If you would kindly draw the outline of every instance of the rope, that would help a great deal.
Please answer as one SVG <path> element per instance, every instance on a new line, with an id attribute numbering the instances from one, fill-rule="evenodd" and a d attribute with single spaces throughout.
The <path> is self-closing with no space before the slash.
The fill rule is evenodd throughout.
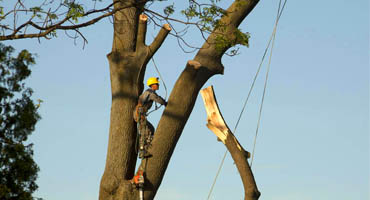
<path id="1" fill-rule="evenodd" d="M 272 36 L 271 36 L 268 44 L 265 50 L 262 58 L 256 73 L 254 77 L 253 81 L 250 88 L 246 99 L 244 103 L 238 118 L 237 121 L 236 125 L 235 125 L 233 133 L 235 134 L 241 118 L 243 114 L 250 96 L 255 84 L 256 80 L 258 76 L 263 63 L 264 59 L 266 55 L 272 39 Z M 207 200 L 209 200 L 214 187 L 225 160 L 228 150 L 225 150 L 225 152 L 222 159 L 219 167 L 214 180 L 207 198 Z"/>
<path id="2" fill-rule="evenodd" d="M 233 133 L 235 134 L 241 118 L 243 114 L 250 96 L 255 84 L 256 80 L 258 76 L 264 60 L 271 43 L 274 44 L 276 32 L 276 28 L 281 16 L 287 0 L 285 0 L 285 1 L 281 10 L 280 9 L 281 4 L 281 0 L 280 0 L 279 5 L 277 17 L 273 31 L 273 32 L 270 37 L 269 41 L 265 50 L 258 68 L 250 88 L 246 99 L 244 103 L 234 128 L 234 132 Z M 256 136 L 255 136 L 253 149 L 251 167 L 252 165 L 255 149 L 256 139 L 258 131 L 258 128 L 260 124 L 260 120 L 262 111 L 262 107 L 266 90 L 268 74 L 268 72 L 270 68 L 272 49 L 271 48 L 268 67 L 263 94 L 260 110 L 259 118 L 257 126 Z M 218 177 L 220 173 L 226 157 L 228 151 L 226 150 L 222 159 L 219 167 L 215 177 L 208 195 L 207 200 L 209 200 L 212 193 Z"/>
<path id="3" fill-rule="evenodd" d="M 266 91 L 268 80 L 271 62 L 272 55 L 275 41 L 276 35 L 277 25 L 283 10 L 285 7 L 287 0 L 285 0 L 283 6 L 280 11 L 281 4 L 281 0 L 279 2 L 279 7 L 277 16 L 274 28 L 272 35 L 273 36 L 272 41 L 272 43 L 270 51 L 269 60 L 266 73 L 266 77 L 265 80 L 263 93 L 260 107 L 258 121 L 256 129 L 256 135 L 255 133 L 253 148 L 251 158 L 251 168 L 254 160 L 256 141 L 260 125 L 262 113 L 264 102 Z"/>
<path id="4" fill-rule="evenodd" d="M 165 83 L 157 66 L 155 62 L 153 57 L 155 56 L 152 56 L 151 59 L 154 66 L 163 84 L 165 91 L 165 98 L 164 98 L 166 101 L 167 97 L 167 88 Z M 161 104 L 158 108 L 156 101 L 155 104 L 155 109 L 147 113 L 147 115 L 148 115 L 153 112 L 159 109 L 162 105 Z"/>
<path id="5" fill-rule="evenodd" d="M 165 91 L 165 98 L 163 99 L 167 99 L 167 88 L 165 83 L 157 66 L 154 60 L 153 55 L 151 59 L 153 63 L 153 65 L 154 65 L 157 72 L 160 78 L 163 83 L 163 84 Z"/>

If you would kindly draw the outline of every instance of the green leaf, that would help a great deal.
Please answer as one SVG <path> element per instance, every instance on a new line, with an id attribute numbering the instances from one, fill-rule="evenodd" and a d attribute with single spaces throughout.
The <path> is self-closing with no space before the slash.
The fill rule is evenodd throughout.
<path id="1" fill-rule="evenodd" d="M 249 47 L 249 42 L 250 34 L 248 32 L 244 33 L 239 29 L 237 29 L 234 33 L 234 35 L 236 39 L 235 44 L 239 44 L 244 46 Z"/>
<path id="2" fill-rule="evenodd" d="M 49 13 L 48 15 L 50 19 L 58 19 L 57 15 L 53 13 Z"/>
<path id="3" fill-rule="evenodd" d="M 173 4 L 171 5 L 170 5 L 166 7 L 165 8 L 163 11 L 165 15 L 169 16 L 173 14 L 175 10 L 174 9 L 174 4 Z"/>
<path id="4" fill-rule="evenodd" d="M 36 13 L 42 11 L 41 7 L 33 7 L 29 9 L 31 10 L 30 11 L 34 12 L 35 15 Z"/>
<path id="5" fill-rule="evenodd" d="M 78 22 L 78 18 L 80 18 L 84 16 L 84 10 L 81 4 L 78 4 L 73 2 L 69 3 L 68 2 L 66 3 L 69 8 L 69 10 L 67 14 L 67 17 L 73 18 L 71 19 L 77 23 Z"/>

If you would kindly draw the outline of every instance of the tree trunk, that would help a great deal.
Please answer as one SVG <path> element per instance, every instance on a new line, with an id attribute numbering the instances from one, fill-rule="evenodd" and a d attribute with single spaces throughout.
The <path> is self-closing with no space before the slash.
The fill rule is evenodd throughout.
<path id="1" fill-rule="evenodd" d="M 123 3 L 117 3 L 114 7 L 133 5 L 132 7 L 124 9 L 114 15 L 114 37 L 113 41 L 112 52 L 107 55 L 110 67 L 110 72 L 112 99 L 109 134 L 108 149 L 105 170 L 101 180 L 99 196 L 99 200 L 115 199 L 119 200 L 128 199 L 138 199 L 138 193 L 129 180 L 134 176 L 137 154 L 135 150 L 135 145 L 137 133 L 136 124 L 133 119 L 133 112 L 137 103 L 138 95 L 143 91 L 143 80 L 147 63 L 160 46 L 170 30 L 168 24 L 161 29 L 158 35 L 150 46 L 145 45 L 146 26 L 147 18 L 145 15 L 141 15 L 139 21 L 140 6 L 134 5 L 135 1 L 126 1 Z"/>
<path id="2" fill-rule="evenodd" d="M 105 170 L 101 180 L 99 196 L 99 200 L 139 200 L 138 192 L 130 182 L 134 174 L 137 153 L 135 152 L 136 130 L 136 125 L 132 118 L 137 99 L 143 88 L 143 80 L 147 62 L 159 48 L 170 30 L 169 26 L 164 26 L 150 46 L 145 46 L 146 20 L 138 17 L 144 5 L 135 5 L 136 0 L 130 0 L 116 3 L 115 7 L 121 6 L 134 5 L 116 13 L 114 17 L 114 36 L 112 52 L 107 55 L 110 66 L 110 72 L 112 96 L 108 149 Z M 227 29 L 223 30 L 216 29 L 210 36 L 198 52 L 194 59 L 189 61 L 176 83 L 169 98 L 168 104 L 161 118 L 149 151 L 152 156 L 145 161 L 145 170 L 145 178 L 144 199 L 149 200 L 153 199 L 161 183 L 174 149 L 193 108 L 200 89 L 211 76 L 223 73 L 223 67 L 221 63 L 221 58 L 224 53 L 231 45 L 226 46 L 220 50 L 215 47 L 216 36 L 221 33 L 231 39 L 234 32 L 241 22 L 255 6 L 259 0 L 237 0 L 229 7 L 227 16 L 222 17 L 221 21 L 227 25 Z"/>
<path id="3" fill-rule="evenodd" d="M 127 180 L 133 176 L 135 168 L 136 156 L 135 148 L 136 132 L 135 124 L 131 117 L 137 100 L 137 78 L 139 74 L 140 65 L 143 61 L 135 59 L 144 52 L 135 52 L 136 33 L 138 22 L 138 10 L 134 7 L 122 10 L 114 16 L 114 35 L 112 52 L 107 55 L 110 67 L 110 72 L 112 99 L 108 147 L 105 170 L 101 180 L 99 200 L 118 199 L 123 190 L 127 193 L 123 196 L 132 196 L 134 191 Z M 115 7 L 125 5 L 115 4 Z"/>

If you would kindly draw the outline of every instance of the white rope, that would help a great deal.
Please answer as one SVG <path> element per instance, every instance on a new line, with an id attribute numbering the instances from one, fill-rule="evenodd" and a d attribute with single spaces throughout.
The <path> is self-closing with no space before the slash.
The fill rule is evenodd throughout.
<path id="1" fill-rule="evenodd" d="M 281 0 L 280 0 L 279 5 L 279 9 L 277 16 L 274 28 L 272 35 L 272 43 L 270 51 L 269 60 L 267 67 L 263 93 L 260 107 L 259 111 L 258 124 L 257 122 L 256 133 L 254 139 L 253 149 L 251 157 L 251 162 L 250 166 L 252 167 L 252 166 L 254 159 L 256 143 L 256 141 L 260 125 L 262 113 L 264 102 L 266 91 L 268 80 L 271 62 L 272 55 L 275 41 L 276 35 L 277 25 L 283 10 L 286 4 L 287 0 L 285 0 L 285 1 L 280 11 L 281 4 Z"/>

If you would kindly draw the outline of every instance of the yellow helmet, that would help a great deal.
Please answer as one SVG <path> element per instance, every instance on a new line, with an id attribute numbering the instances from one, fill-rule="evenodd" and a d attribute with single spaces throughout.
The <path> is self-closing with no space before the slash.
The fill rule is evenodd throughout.
<path id="1" fill-rule="evenodd" d="M 157 77 L 150 77 L 147 81 L 147 85 L 149 86 L 155 84 L 159 84 L 159 81 Z"/>

